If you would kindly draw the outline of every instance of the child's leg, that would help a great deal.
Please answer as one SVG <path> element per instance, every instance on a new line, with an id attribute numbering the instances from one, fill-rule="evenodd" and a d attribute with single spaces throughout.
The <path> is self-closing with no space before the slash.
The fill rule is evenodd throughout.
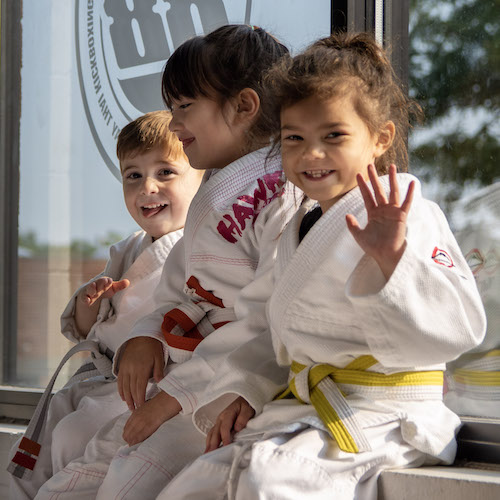
<path id="1" fill-rule="evenodd" d="M 10 481 L 10 497 L 17 500 L 28 498 L 33 498 L 38 490 L 53 474 L 52 451 L 53 453 L 53 433 L 58 423 L 68 415 L 75 411 L 82 397 L 102 382 L 94 380 L 77 383 L 62 389 L 53 396 L 50 402 L 46 419 L 43 425 L 39 440 L 41 447 L 39 455 L 30 480 L 21 479 L 12 475 Z M 20 439 L 11 450 L 9 458 L 10 460 L 17 450 Z"/>
<path id="2" fill-rule="evenodd" d="M 149 438 L 142 443 L 131 447 L 122 447 L 114 457 L 103 483 L 96 498 L 104 500 L 119 498 L 142 499 L 140 500 L 154 499 L 158 494 L 174 477 L 185 466 L 203 453 L 205 446 L 205 438 L 193 425 L 191 415 L 179 415 L 166 422 Z"/>
<path id="3" fill-rule="evenodd" d="M 117 452 L 125 443 L 122 438 L 123 428 L 130 415 L 128 411 L 104 425 L 88 443 L 83 456 L 71 462 L 46 482 L 39 491 L 35 499 L 50 499 L 57 498 L 61 500 L 67 498 L 72 500 L 96 498 L 97 492 L 103 481 L 112 459 Z"/>
<path id="4" fill-rule="evenodd" d="M 325 432 L 310 428 L 296 434 L 281 435 L 251 444 L 239 442 L 201 457 L 179 474 L 159 496 L 158 500 L 197 499 L 213 500 L 224 498 L 224 492 L 231 499 L 243 500 L 279 498 L 283 500 L 294 500 L 301 497 L 310 500 L 355 500 L 368 500 L 376 498 L 377 478 L 381 470 L 394 467 L 418 466 L 424 463 L 426 456 L 404 442 L 401 436 L 399 422 L 391 422 L 364 430 L 373 448 L 371 452 L 349 454 L 341 451 Z"/>
<path id="5" fill-rule="evenodd" d="M 127 406 L 121 399 L 118 393 L 116 381 L 106 381 L 104 379 L 94 386 L 80 401 L 75 411 L 69 414 L 57 424 L 52 434 L 52 464 L 53 474 L 57 473 L 72 461 L 82 456 L 88 443 L 97 432 L 108 422 L 127 411 Z"/>

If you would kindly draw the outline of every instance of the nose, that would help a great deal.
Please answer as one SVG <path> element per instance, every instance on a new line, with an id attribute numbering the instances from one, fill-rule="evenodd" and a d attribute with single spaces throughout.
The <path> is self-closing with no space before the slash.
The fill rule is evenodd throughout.
<path id="1" fill-rule="evenodd" d="M 142 185 L 142 194 L 146 194 L 148 195 L 157 193 L 159 190 L 157 182 L 158 181 L 154 178 L 149 176 L 145 176 Z"/>
<path id="2" fill-rule="evenodd" d="M 325 152 L 323 148 L 319 145 L 317 144 L 311 144 L 304 149 L 303 153 L 304 159 L 311 160 L 320 160 L 325 158 Z"/>
<path id="3" fill-rule="evenodd" d="M 169 124 L 169 128 L 171 132 L 176 133 L 180 131 L 181 127 L 181 123 L 176 112 L 172 110 L 172 116 L 171 120 Z"/>

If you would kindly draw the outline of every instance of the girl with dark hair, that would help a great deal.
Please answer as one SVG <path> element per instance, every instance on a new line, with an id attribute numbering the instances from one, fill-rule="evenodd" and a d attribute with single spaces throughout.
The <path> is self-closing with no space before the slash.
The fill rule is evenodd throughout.
<path id="1" fill-rule="evenodd" d="M 267 111 L 270 103 L 263 85 L 263 73 L 287 54 L 287 49 L 263 29 L 244 25 L 223 26 L 212 33 L 189 40 L 177 49 L 166 64 L 162 82 L 163 97 L 173 116 L 170 128 L 182 142 L 184 151 L 194 168 L 206 171 L 203 183 L 191 204 L 186 220 L 184 238 L 173 248 L 154 296 L 157 311 L 138 321 L 116 353 L 119 392 L 131 410 L 97 433 L 87 447 L 84 457 L 74 461 L 44 485 L 38 498 L 47 498 L 57 492 L 58 498 L 120 498 L 125 494 L 131 498 L 153 498 L 189 462 L 204 451 L 204 438 L 193 425 L 192 413 L 205 388 L 229 352 L 265 329 L 265 304 L 270 292 L 266 272 L 273 264 L 278 237 L 282 230 L 294 197 L 285 192 L 280 157 L 269 155 L 269 142 L 277 123 Z M 154 394 L 145 402 L 148 381 L 152 376 L 157 383 Z"/>

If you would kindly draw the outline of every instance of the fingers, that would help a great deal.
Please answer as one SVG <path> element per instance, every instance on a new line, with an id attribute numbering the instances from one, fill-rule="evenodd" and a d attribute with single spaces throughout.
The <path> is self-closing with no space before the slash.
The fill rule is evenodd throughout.
<path id="1" fill-rule="evenodd" d="M 101 277 L 91 283 L 86 287 L 84 301 L 88 306 L 92 305 L 112 286 L 113 282 L 112 278 L 106 277 Z"/>
<path id="2" fill-rule="evenodd" d="M 224 410 L 218 416 L 214 425 L 207 435 L 205 454 L 218 448 L 222 442 L 223 447 L 229 444 L 233 441 L 233 434 L 240 431 L 245 428 L 249 420 L 255 415 L 255 411 L 246 400 L 240 396 Z"/>
<path id="3" fill-rule="evenodd" d="M 399 206 L 400 201 L 400 197 L 399 186 L 397 181 L 397 177 L 396 166 L 392 163 L 389 168 L 389 176 L 390 188 L 389 203 L 393 205 Z"/>
<path id="4" fill-rule="evenodd" d="M 138 408 L 145 403 L 146 390 L 148 382 L 149 376 L 139 375 L 136 378 L 135 383 L 132 387 L 132 394 L 133 402 L 136 408 Z"/>
<path id="5" fill-rule="evenodd" d="M 237 433 L 245 428 L 248 422 L 255 414 L 255 410 L 249 405 L 244 405 L 239 415 L 238 416 L 234 425 L 234 429 Z"/>
<path id="6" fill-rule="evenodd" d="M 347 226 L 349 230 L 355 239 L 357 239 L 357 235 L 362 231 L 357 220 L 355 216 L 351 214 L 347 214 L 349 215 L 346 215 L 346 220 Z"/>
<path id="7" fill-rule="evenodd" d="M 125 424 L 122 437 L 129 446 L 132 446 L 141 442 L 144 440 L 144 434 L 143 430 L 144 426 L 144 423 L 141 418 L 141 415 L 136 412 L 133 412 Z"/>
<path id="8" fill-rule="evenodd" d="M 107 298 L 110 298 L 118 292 L 126 288 L 130 285 L 130 281 L 127 279 L 122 279 L 124 280 L 116 281 L 112 281 L 111 286 L 110 286 L 104 291 L 103 296 Z"/>
<path id="9" fill-rule="evenodd" d="M 411 181 L 410 185 L 409 185 L 407 193 L 404 201 L 402 205 L 401 206 L 402 211 L 404 211 L 407 215 L 409 211 L 413 200 L 413 199 L 415 187 L 415 182 Z"/>
<path id="10" fill-rule="evenodd" d="M 122 399 L 126 402 L 128 409 L 132 411 L 136 408 L 135 407 L 130 386 L 130 378 L 128 374 L 123 375 L 122 392 Z"/>
<path id="11" fill-rule="evenodd" d="M 368 174 L 374 193 L 377 204 L 380 205 L 387 204 L 387 198 L 385 192 L 379 179 L 378 174 L 373 164 L 368 165 Z"/>
<path id="12" fill-rule="evenodd" d="M 365 180 L 361 174 L 357 174 L 356 178 L 357 180 L 364 203 L 367 210 L 368 211 L 376 207 L 375 199 L 374 199 L 372 194 Z"/>
<path id="13" fill-rule="evenodd" d="M 221 442 L 221 437 L 220 433 L 219 426 L 217 423 L 207 434 L 206 443 L 205 453 L 216 450 L 219 446 Z"/>

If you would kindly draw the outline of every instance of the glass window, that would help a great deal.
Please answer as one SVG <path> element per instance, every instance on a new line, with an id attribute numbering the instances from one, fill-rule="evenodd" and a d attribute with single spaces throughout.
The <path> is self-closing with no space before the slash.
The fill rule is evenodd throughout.
<path id="1" fill-rule="evenodd" d="M 449 365 L 446 399 L 448 405 L 461 415 L 500 418 L 500 166 L 500 5 L 498 0 L 416 0 L 411 2 L 409 72 L 410 94 L 423 106 L 426 117 L 425 125 L 414 130 L 410 138 L 411 169 L 424 183 L 424 195 L 438 202 L 446 212 L 453 230 L 472 269 L 485 306 L 488 321 L 487 334 L 483 344 Z"/>
<path id="2" fill-rule="evenodd" d="M 60 333 L 59 318 L 69 299 L 78 286 L 99 273 L 104 268 L 109 245 L 137 229 L 122 200 L 119 170 L 114 153 L 117 134 L 127 122 L 148 111 L 163 108 L 160 90 L 161 71 L 170 53 L 188 37 L 210 31 L 223 24 L 244 22 L 264 27 L 296 50 L 330 31 L 330 1 L 250 0 L 122 0 L 22 0 L 19 149 L 19 207 L 18 222 L 17 293 L 12 307 L 17 323 L 16 331 L 8 331 L 5 340 L 14 355 L 5 366 L 3 382 L 10 385 L 43 387 L 71 344 Z M 66 377 L 75 371 L 81 360 L 73 359 L 65 369 Z M 64 383 L 65 376 L 59 378 L 59 385 Z"/>

